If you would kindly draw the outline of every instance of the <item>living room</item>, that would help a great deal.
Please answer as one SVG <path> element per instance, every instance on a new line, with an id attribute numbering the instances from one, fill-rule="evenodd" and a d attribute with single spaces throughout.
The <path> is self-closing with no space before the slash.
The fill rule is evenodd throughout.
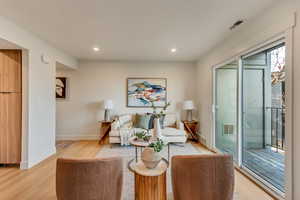
<path id="1" fill-rule="evenodd" d="M 278 199 L 295 200 L 300 199 L 300 192 L 296 189 L 300 186 L 299 160 L 297 156 L 300 149 L 297 145 L 299 125 L 298 86 L 300 39 L 299 17 L 300 5 L 297 0 L 259 0 L 199 1 L 184 2 L 167 0 L 162 2 L 134 1 L 127 2 L 94 0 L 87 2 L 65 0 L 33 1 L 2 0 L 0 9 L 0 200 L 43 199 L 96 199 L 103 200 L 162 199 L 248 200 L 257 199 L 261 200 Z"/>

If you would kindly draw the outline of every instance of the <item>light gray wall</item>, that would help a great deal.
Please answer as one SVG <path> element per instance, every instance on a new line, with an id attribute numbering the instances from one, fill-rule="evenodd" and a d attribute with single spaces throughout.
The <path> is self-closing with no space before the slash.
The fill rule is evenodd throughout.
<path id="1" fill-rule="evenodd" d="M 297 9 L 297 15 L 296 22 L 297 20 L 297 25 L 294 30 L 293 51 L 293 66 L 294 64 L 293 73 L 293 96 L 293 123 L 294 125 L 293 130 L 294 134 L 293 138 L 294 148 L 294 181 L 294 190 L 295 188 L 294 194 L 294 198 L 295 200 L 300 199 L 300 190 L 297 188 L 300 188 L 300 161 L 299 157 L 300 153 L 300 133 L 299 135 L 300 127 L 300 92 L 299 94 L 300 88 L 300 55 L 300 23 L 299 25 L 300 17 L 300 1 L 295 1 L 294 9 Z"/>
<path id="2" fill-rule="evenodd" d="M 224 42 L 200 58 L 197 69 L 197 76 L 199 115 L 201 122 L 201 130 L 204 137 L 206 138 L 208 145 L 212 145 L 212 113 L 213 91 L 213 66 L 217 65 L 225 61 L 234 57 L 238 54 L 263 42 L 281 33 L 293 25 L 294 21 L 294 10 L 293 5 L 283 2 L 272 9 L 260 16 L 257 16 L 256 20 L 249 21 L 239 29 L 233 32 L 231 37 L 227 38 Z"/>
<path id="3" fill-rule="evenodd" d="M 71 67 L 76 68 L 78 63 L 76 59 L 64 53 L 48 44 L 31 33 L 19 27 L 13 23 L 2 17 L 0 17 L 0 38 L 16 45 L 23 50 L 23 123 L 23 131 L 22 138 L 23 142 L 21 167 L 24 168 L 31 167 L 56 152 L 55 145 L 55 73 L 56 63 L 59 62 Z M 41 59 L 42 55 L 46 55 L 49 59 L 49 64 L 43 63 Z"/>
<path id="4" fill-rule="evenodd" d="M 151 112 L 151 109 L 139 108 L 126 108 L 127 77 L 147 77 L 151 78 L 156 77 L 167 78 L 167 99 L 172 102 L 168 112 L 175 112 L 180 115 L 182 113 L 181 104 L 184 100 L 190 99 L 196 101 L 196 87 L 195 83 L 196 75 L 196 67 L 195 63 L 187 62 L 81 62 L 78 70 L 57 70 L 57 76 L 65 76 L 69 78 L 70 92 L 69 100 L 63 101 L 57 101 L 57 110 L 56 114 L 57 126 L 56 131 L 57 139 L 94 139 L 98 138 L 99 126 L 97 122 L 103 119 L 103 110 L 100 102 L 106 99 L 111 99 L 114 104 L 113 115 L 141 112 Z"/>
<path id="5" fill-rule="evenodd" d="M 199 60 L 198 65 L 198 80 L 197 78 L 198 93 L 199 115 L 202 135 L 207 141 L 210 146 L 212 143 L 212 128 L 213 124 L 212 117 L 212 102 L 213 96 L 212 67 L 238 55 L 238 54 L 256 46 L 256 45 L 266 41 L 271 38 L 291 29 L 295 24 L 295 22 L 300 20 L 300 2 L 295 0 L 289 0 L 285 1 L 277 1 L 274 7 L 267 10 L 262 14 L 253 19 L 249 20 L 237 30 L 233 31 L 232 35 L 215 48 L 209 52 Z M 288 183 L 288 192 L 291 187 L 295 188 L 293 200 L 300 199 L 300 190 L 295 189 L 300 187 L 300 161 L 297 156 L 300 154 L 300 146 L 296 144 L 300 142 L 300 135 L 296 133 L 300 130 L 300 104 L 300 94 L 296 91 L 300 91 L 300 78 L 296 78 L 300 76 L 300 55 L 300 30 L 300 26 L 298 23 L 294 28 L 294 37 L 292 42 L 293 48 L 293 55 L 291 58 L 294 66 L 293 73 L 294 78 L 293 81 L 293 108 L 288 111 L 293 111 L 293 119 L 293 135 L 288 138 L 293 137 L 294 146 L 293 153 L 294 157 L 288 158 L 288 161 L 292 161 L 294 171 L 293 175 L 287 175 L 295 177 L 293 184 Z M 291 199 L 290 193 L 286 199 Z M 297 12 L 296 21 L 295 18 L 295 12 Z"/>

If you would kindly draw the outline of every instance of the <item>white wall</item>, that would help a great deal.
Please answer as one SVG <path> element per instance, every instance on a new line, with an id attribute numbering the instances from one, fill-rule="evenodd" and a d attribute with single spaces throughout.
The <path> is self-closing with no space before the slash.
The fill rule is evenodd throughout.
<path id="1" fill-rule="evenodd" d="M 293 46 L 294 44 L 293 65 L 294 65 L 293 72 L 293 78 L 294 76 L 293 83 L 293 106 L 294 114 L 293 123 L 294 127 L 293 128 L 294 136 L 293 140 L 294 146 L 294 197 L 295 200 L 300 199 L 300 161 L 299 157 L 300 153 L 300 133 L 299 135 L 300 127 L 300 92 L 299 94 L 300 88 L 300 78 L 299 80 L 300 74 L 300 23 L 299 25 L 300 17 L 300 1 L 297 1 L 297 4 L 294 5 L 294 8 L 297 9 L 297 15 L 296 22 L 297 20 L 297 25 L 294 30 L 294 39 Z"/>
<path id="2" fill-rule="evenodd" d="M 195 100 L 196 94 L 195 90 L 196 68 L 195 63 L 157 62 L 81 62 L 78 70 L 57 70 L 57 76 L 61 75 L 69 77 L 70 87 L 70 96 L 68 100 L 64 101 L 57 101 L 57 139 L 94 139 L 99 137 L 99 126 L 96 121 L 103 119 L 103 113 L 100 102 L 106 99 L 112 99 L 114 103 L 115 107 L 112 114 L 119 114 L 141 112 L 148 112 L 152 109 L 136 108 L 126 108 L 126 82 L 128 77 L 158 77 L 167 78 L 167 99 L 173 103 L 168 111 L 171 112 L 181 112 L 180 103 L 185 100 L 190 99 Z"/>
<path id="3" fill-rule="evenodd" d="M 56 64 L 58 62 L 70 67 L 76 68 L 78 63 L 76 59 L 54 48 L 34 35 L 28 32 L 2 17 L 0 17 L 0 38 L 15 44 L 23 49 L 23 53 L 25 62 L 23 62 L 26 76 L 24 82 L 23 95 L 26 99 L 23 98 L 23 111 L 27 113 L 22 114 L 28 119 L 22 119 L 26 122 L 23 126 L 23 140 L 22 165 L 24 168 L 33 166 L 47 157 L 55 153 L 55 86 Z M 46 54 L 49 58 L 49 64 L 45 64 L 41 62 L 41 56 Z"/>
<path id="4" fill-rule="evenodd" d="M 256 18 L 253 21 L 249 21 L 245 24 L 237 31 L 235 32 L 221 44 L 216 47 L 200 59 L 198 63 L 197 72 L 198 76 L 197 81 L 198 90 L 199 116 L 201 121 L 203 122 L 201 128 L 202 132 L 207 140 L 208 144 L 212 144 L 212 122 L 213 82 L 213 66 L 214 66 L 233 58 L 240 53 L 257 45 L 283 32 L 294 24 L 294 15 L 292 7 L 290 4 L 283 4 L 282 6 L 278 5 L 278 7 L 271 9 L 263 15 Z"/>
<path id="5" fill-rule="evenodd" d="M 274 7 L 267 10 L 262 15 L 258 16 L 254 19 L 249 21 L 237 30 L 228 38 L 200 59 L 197 69 L 198 79 L 197 78 L 199 114 L 202 135 L 206 138 L 208 145 L 212 145 L 212 128 L 213 124 L 212 117 L 213 87 L 213 82 L 212 67 L 238 55 L 239 54 L 287 30 L 294 26 L 295 18 L 294 12 L 297 12 L 296 21 L 300 21 L 300 1 L 288 0 L 286 1 L 278 1 Z M 292 187 L 294 188 L 293 197 L 294 200 L 300 199 L 300 190 L 296 190 L 300 187 L 300 161 L 297 155 L 300 155 L 300 146 L 297 144 L 300 143 L 300 135 L 296 133 L 300 131 L 300 123 L 297 123 L 300 119 L 300 94 L 296 91 L 300 91 L 300 81 L 298 77 L 300 76 L 300 26 L 298 23 L 294 28 L 294 36 L 293 41 L 294 48 L 293 65 L 294 69 L 293 74 L 294 77 L 293 82 L 294 91 L 293 98 L 294 105 L 292 110 L 294 111 L 293 127 L 294 149 L 292 161 L 293 161 L 294 181 L 293 185 L 289 185 L 288 192 Z M 291 196 L 289 193 L 287 199 L 291 200 Z"/>

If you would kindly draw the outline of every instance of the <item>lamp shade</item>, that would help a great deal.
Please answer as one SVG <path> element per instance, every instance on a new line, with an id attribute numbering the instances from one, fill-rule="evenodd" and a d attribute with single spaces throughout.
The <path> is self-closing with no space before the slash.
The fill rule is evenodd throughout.
<path id="1" fill-rule="evenodd" d="M 191 100 L 186 100 L 188 101 L 184 101 L 183 104 L 183 110 L 193 110 L 195 108 L 194 105 L 193 101 Z"/>
<path id="2" fill-rule="evenodd" d="M 113 104 L 112 100 L 104 100 L 103 107 L 104 105 L 104 109 L 108 109 L 109 110 L 113 109 Z"/>

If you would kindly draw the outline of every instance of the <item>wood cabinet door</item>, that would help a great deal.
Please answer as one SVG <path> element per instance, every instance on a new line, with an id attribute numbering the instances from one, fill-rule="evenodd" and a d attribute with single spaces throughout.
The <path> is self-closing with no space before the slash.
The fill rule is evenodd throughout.
<path id="1" fill-rule="evenodd" d="M 22 73 L 21 74 L 22 67 L 21 69 L 22 61 L 22 57 L 21 50 L 0 50 L 0 92 L 21 92 L 21 79 Z"/>
<path id="2" fill-rule="evenodd" d="M 21 159 L 21 93 L 0 93 L 0 164 L 9 164 L 20 163 Z"/>

